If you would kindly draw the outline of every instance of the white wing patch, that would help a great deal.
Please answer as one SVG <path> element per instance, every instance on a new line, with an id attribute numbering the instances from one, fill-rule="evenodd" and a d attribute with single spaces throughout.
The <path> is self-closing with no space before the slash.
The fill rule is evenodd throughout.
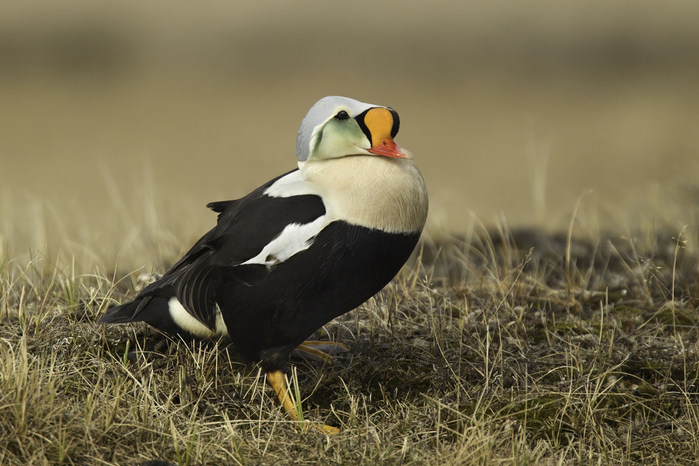
<path id="1" fill-rule="evenodd" d="M 175 323 L 181 328 L 200 338 L 211 338 L 221 336 L 228 336 L 228 331 L 226 325 L 223 319 L 220 307 L 216 303 L 216 326 L 215 330 L 211 330 L 188 312 L 181 304 L 175 296 L 168 301 L 170 315 Z"/>
<path id="2" fill-rule="evenodd" d="M 324 215 L 319 217 L 313 222 L 306 224 L 289 224 L 284 229 L 276 238 L 266 245 L 258 255 L 242 263 L 241 265 L 256 264 L 260 264 L 269 267 L 277 263 L 285 261 L 294 255 L 310 247 L 313 239 L 326 225 L 326 216 Z"/>
<path id="3" fill-rule="evenodd" d="M 271 197 L 284 198 L 300 195 L 306 195 L 310 194 L 321 195 L 320 191 L 318 190 L 318 186 L 305 180 L 302 174 L 301 170 L 297 170 L 279 179 L 266 189 L 264 194 Z M 299 163 L 300 167 L 303 163 Z"/>

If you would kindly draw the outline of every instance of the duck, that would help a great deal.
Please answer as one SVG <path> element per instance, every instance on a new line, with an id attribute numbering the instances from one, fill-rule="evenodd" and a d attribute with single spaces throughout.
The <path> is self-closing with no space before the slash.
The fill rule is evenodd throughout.
<path id="1" fill-rule="evenodd" d="M 397 112 L 390 107 L 370 104 L 339 96 L 327 96 L 315 103 L 302 121 L 297 134 L 296 146 L 297 168 L 271 180 L 240 199 L 212 202 L 206 206 L 218 214 L 216 225 L 196 242 L 187 253 L 158 279 L 140 291 L 132 301 L 108 309 L 98 322 L 105 324 L 144 322 L 163 332 L 190 338 L 228 338 L 237 352 L 250 363 L 258 363 L 289 417 L 298 420 L 285 375 L 290 354 L 298 348 L 317 354 L 319 342 L 305 341 L 317 330 L 335 318 L 357 308 L 385 287 L 398 274 L 418 243 L 427 218 L 429 201 L 426 185 L 411 153 L 394 142 L 401 123 Z M 322 425 L 322 430 L 328 434 L 340 432 L 336 427 Z"/>

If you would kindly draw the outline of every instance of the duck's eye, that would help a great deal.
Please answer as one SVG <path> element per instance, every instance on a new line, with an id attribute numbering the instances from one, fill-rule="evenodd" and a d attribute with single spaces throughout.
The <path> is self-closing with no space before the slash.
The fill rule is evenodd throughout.
<path id="1" fill-rule="evenodd" d="M 348 113 L 346 111 L 342 110 L 343 111 L 338 112 L 336 116 L 333 118 L 340 120 L 346 120 L 350 118 Z"/>

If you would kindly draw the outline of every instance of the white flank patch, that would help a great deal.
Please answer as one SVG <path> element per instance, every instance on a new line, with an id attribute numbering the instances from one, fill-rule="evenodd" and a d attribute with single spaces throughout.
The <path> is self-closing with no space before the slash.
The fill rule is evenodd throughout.
<path id="1" fill-rule="evenodd" d="M 279 236 L 266 245 L 258 255 L 242 263 L 241 265 L 256 264 L 267 265 L 265 266 L 270 267 L 276 263 L 283 262 L 297 253 L 309 248 L 312 243 L 312 239 L 326 226 L 326 216 L 324 215 L 319 217 L 313 222 L 306 224 L 298 224 L 294 223 L 286 226 Z"/>
<path id="2" fill-rule="evenodd" d="M 188 312 L 174 296 L 169 301 L 169 309 L 170 315 L 175 323 L 181 328 L 200 338 L 209 338 L 228 335 L 228 331 L 224 321 L 218 304 L 216 304 L 216 327 L 214 331 L 211 330 Z"/>

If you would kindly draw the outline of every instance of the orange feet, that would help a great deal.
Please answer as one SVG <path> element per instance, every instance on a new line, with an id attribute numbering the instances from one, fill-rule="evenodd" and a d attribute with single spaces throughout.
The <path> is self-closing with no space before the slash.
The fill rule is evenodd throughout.
<path id="1" fill-rule="evenodd" d="M 303 419 L 300 400 L 296 400 L 298 404 L 294 403 L 293 399 L 289 391 L 285 376 L 281 371 L 267 372 L 267 380 L 277 395 L 286 412 L 293 420 L 298 421 Z M 341 431 L 337 428 L 323 424 L 324 425 L 313 425 L 325 433 L 330 435 L 339 433 Z M 331 357 L 324 353 L 326 357 Z"/>
<path id="2" fill-rule="evenodd" d="M 345 344 L 328 341 L 305 341 L 296 348 L 296 350 L 310 354 L 321 359 L 326 362 L 332 359 L 331 355 L 350 350 Z"/>

